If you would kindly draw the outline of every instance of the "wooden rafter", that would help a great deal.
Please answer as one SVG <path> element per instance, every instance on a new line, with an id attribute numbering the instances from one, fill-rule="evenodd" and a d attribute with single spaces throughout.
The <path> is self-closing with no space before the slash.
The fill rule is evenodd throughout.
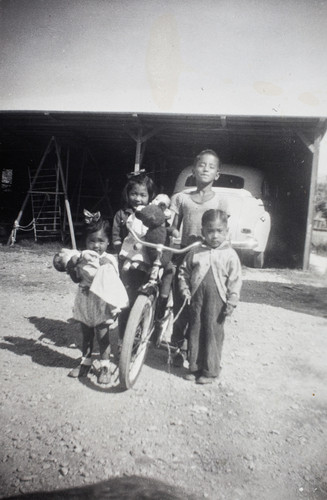
<path id="1" fill-rule="evenodd" d="M 297 131 L 297 135 L 304 144 L 310 151 L 312 153 L 314 153 L 315 149 L 314 143 L 311 142 L 305 135 L 302 131 Z"/>

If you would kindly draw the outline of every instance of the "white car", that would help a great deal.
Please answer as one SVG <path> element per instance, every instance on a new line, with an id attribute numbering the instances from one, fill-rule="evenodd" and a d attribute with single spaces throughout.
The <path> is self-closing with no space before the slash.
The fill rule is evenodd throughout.
<path id="1" fill-rule="evenodd" d="M 262 198 L 267 188 L 264 178 L 263 172 L 252 167 L 222 164 L 219 179 L 213 183 L 213 190 L 219 193 L 220 196 L 227 199 L 231 215 L 229 219 L 229 231 L 232 247 L 240 254 L 241 258 L 245 257 L 245 261 L 250 263 L 253 267 L 262 268 L 264 263 L 264 257 L 271 226 L 271 221 L 269 213 L 265 209 Z M 175 185 L 174 193 L 182 191 L 189 192 L 193 190 L 195 186 L 195 180 L 192 174 L 192 166 L 185 168 L 181 173 L 178 178 Z"/>

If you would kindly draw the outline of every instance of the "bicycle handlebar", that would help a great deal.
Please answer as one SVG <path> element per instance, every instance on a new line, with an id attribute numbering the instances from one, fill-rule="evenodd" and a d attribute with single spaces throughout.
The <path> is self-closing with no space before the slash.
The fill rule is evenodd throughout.
<path id="1" fill-rule="evenodd" d="M 201 243 L 201 241 L 197 241 L 188 246 L 181 249 L 177 249 L 170 247 L 165 246 L 161 244 L 157 244 L 148 242 L 146 242 L 138 237 L 132 228 L 127 224 L 126 226 L 129 231 L 137 242 L 146 247 L 153 248 L 154 248 L 160 252 L 164 251 L 165 250 L 171 252 L 175 254 L 182 254 L 187 252 L 193 248 L 194 248 L 198 247 Z"/>

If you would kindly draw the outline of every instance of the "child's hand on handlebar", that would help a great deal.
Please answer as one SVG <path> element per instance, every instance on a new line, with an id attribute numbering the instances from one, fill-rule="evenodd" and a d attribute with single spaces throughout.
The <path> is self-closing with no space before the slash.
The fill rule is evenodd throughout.
<path id="1" fill-rule="evenodd" d="M 171 226 L 167 228 L 167 232 L 170 237 L 173 238 L 177 238 L 179 237 L 179 233 L 178 229 L 172 226 Z"/>
<path id="2" fill-rule="evenodd" d="M 182 292 L 182 296 L 185 302 L 186 299 L 188 305 L 189 303 L 190 305 L 191 297 L 191 293 L 189 289 L 184 289 Z"/>

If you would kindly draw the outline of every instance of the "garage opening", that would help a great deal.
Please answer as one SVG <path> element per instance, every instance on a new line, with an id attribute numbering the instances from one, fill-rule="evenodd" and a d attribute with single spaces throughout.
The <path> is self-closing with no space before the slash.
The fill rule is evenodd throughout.
<path id="1" fill-rule="evenodd" d="M 136 167 L 145 169 L 152 177 L 161 192 L 171 195 L 178 175 L 186 167 L 192 164 L 195 157 L 201 150 L 209 148 L 216 151 L 223 164 L 253 167 L 263 172 L 262 199 L 266 210 L 270 213 L 272 225 L 266 253 L 266 266 L 302 267 L 307 239 L 314 156 L 313 144 L 323 136 L 326 126 L 326 121 L 318 118 L 280 118 L 266 117 L 162 115 L 114 113 L 2 112 L 0 116 L 1 134 L 1 189 L 0 222 L 3 237 L 8 234 L 30 187 L 30 177 L 38 166 L 52 136 L 59 146 L 61 161 L 65 175 L 73 222 L 78 231 L 83 208 L 96 209 L 111 216 L 120 207 L 120 194 L 126 181 L 126 175 Z M 21 221 L 21 225 L 28 225 L 33 216 L 31 203 L 27 203 Z M 56 163 L 56 158 L 48 157 L 47 163 Z M 27 234 L 19 234 L 18 238 L 25 238 Z M 63 231 L 68 230 L 67 219 Z"/>

